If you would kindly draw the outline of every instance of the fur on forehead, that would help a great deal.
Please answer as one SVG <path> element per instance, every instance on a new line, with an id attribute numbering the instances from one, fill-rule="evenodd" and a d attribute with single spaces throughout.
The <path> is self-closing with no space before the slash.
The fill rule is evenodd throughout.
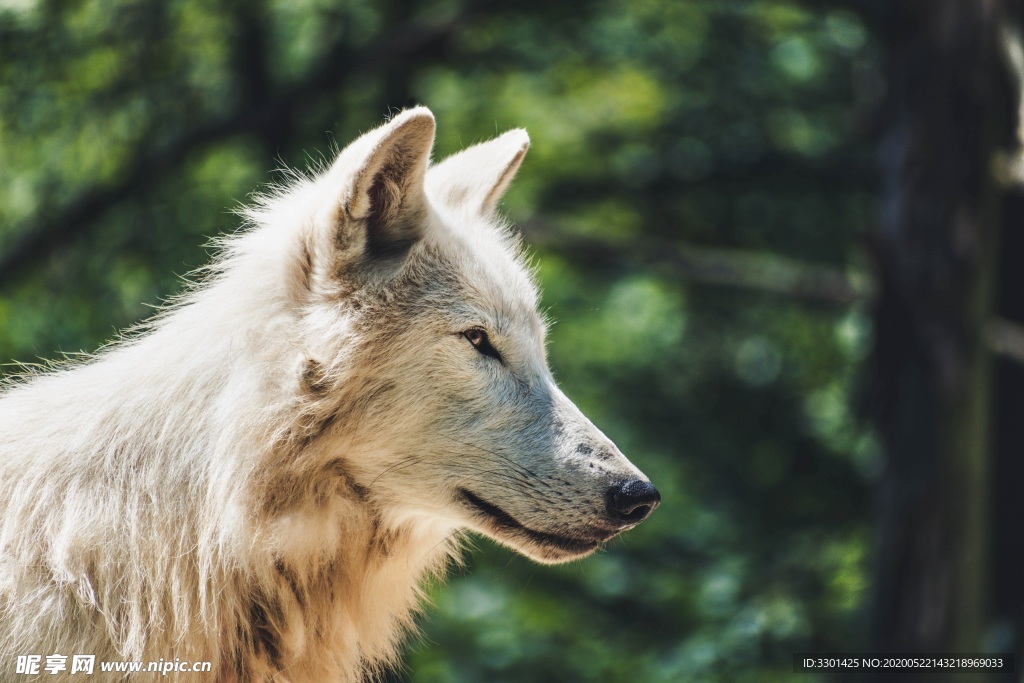
<path id="1" fill-rule="evenodd" d="M 529 137 L 525 130 L 513 129 L 495 138 L 464 149 L 429 167 L 425 179 L 425 191 L 431 209 L 424 237 L 424 253 L 440 256 L 459 271 L 458 282 L 478 295 L 492 309 L 505 315 L 520 313 L 535 319 L 539 293 L 521 240 L 508 222 L 498 214 L 497 206 L 519 168 L 529 147 Z"/>
<path id="2" fill-rule="evenodd" d="M 439 269 L 450 270 L 461 291 L 457 293 L 457 301 L 474 302 L 483 307 L 482 313 L 490 314 L 499 325 L 502 317 L 512 316 L 540 320 L 537 315 L 539 292 L 521 239 L 504 221 L 493 217 L 470 217 L 448 210 L 442 206 L 437 209 L 426 232 L 422 247 L 411 255 L 409 267 L 429 277 Z"/>
<path id="3" fill-rule="evenodd" d="M 496 207 L 522 162 L 529 147 L 529 137 L 524 130 L 514 129 L 496 138 L 467 148 L 430 167 L 425 176 L 425 190 L 435 215 L 429 234 L 436 239 L 454 239 L 492 265 L 505 267 L 508 276 L 515 281 L 523 270 L 522 245 L 507 224 L 498 217 Z"/>

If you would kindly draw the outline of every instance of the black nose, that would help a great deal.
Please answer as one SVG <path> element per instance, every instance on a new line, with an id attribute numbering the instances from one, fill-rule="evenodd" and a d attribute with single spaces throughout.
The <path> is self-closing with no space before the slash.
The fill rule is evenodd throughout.
<path id="1" fill-rule="evenodd" d="M 615 520 L 632 524 L 638 523 L 645 519 L 659 505 L 661 498 L 659 492 L 649 481 L 639 480 L 633 480 L 612 486 L 606 494 L 607 508 L 610 515 Z"/>

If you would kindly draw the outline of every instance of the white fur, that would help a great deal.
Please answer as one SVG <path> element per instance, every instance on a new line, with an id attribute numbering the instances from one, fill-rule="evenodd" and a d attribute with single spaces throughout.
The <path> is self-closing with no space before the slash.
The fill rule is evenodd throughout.
<path id="1" fill-rule="evenodd" d="M 249 210 L 250 228 L 224 241 L 223 253 L 189 292 L 141 330 L 83 361 L 13 382 L 0 395 L 0 675 L 11 678 L 16 654 L 95 654 L 98 660 L 201 660 L 213 662 L 214 677 L 195 675 L 195 681 L 356 681 L 391 662 L 421 598 L 419 585 L 452 559 L 461 530 L 475 529 L 545 563 L 578 558 L 630 524 L 608 520 L 606 497 L 610 485 L 643 477 L 557 388 L 545 363 L 543 322 L 537 312 L 537 294 L 515 240 L 493 212 L 529 146 L 525 131 L 513 131 L 429 167 L 434 124 L 430 111 L 416 107 L 346 147 L 332 167 L 314 178 L 301 177 Z M 502 360 L 482 355 L 464 332 L 483 329 Z"/>

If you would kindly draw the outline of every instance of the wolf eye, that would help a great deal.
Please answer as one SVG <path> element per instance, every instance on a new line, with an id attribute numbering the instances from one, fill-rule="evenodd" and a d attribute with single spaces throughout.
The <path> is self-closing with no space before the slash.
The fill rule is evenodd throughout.
<path id="1" fill-rule="evenodd" d="M 474 327 L 463 332 L 463 335 L 478 352 L 482 354 L 496 359 L 500 361 L 502 360 L 500 355 L 490 342 L 488 334 L 484 329 L 478 327 Z"/>

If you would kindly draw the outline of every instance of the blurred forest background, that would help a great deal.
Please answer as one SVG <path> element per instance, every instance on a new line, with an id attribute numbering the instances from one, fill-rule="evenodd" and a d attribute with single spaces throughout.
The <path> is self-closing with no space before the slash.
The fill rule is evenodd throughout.
<path id="1" fill-rule="evenodd" d="M 404 106 L 426 104 L 439 120 L 435 159 L 512 127 L 527 127 L 534 145 L 503 207 L 533 246 L 553 326 L 550 363 L 566 391 L 659 486 L 665 502 L 649 521 L 593 558 L 569 566 L 541 568 L 483 540 L 447 584 L 430 589 L 433 602 L 395 680 L 422 683 L 490 681 L 816 681 L 843 677 L 793 673 L 792 653 L 816 651 L 1020 652 L 1024 621 L 1021 479 L 1024 475 L 1024 267 L 1015 77 L 1017 9 L 1009 0 L 790 0 L 516 0 L 0 0 L 0 370 L 97 347 L 182 288 L 181 277 L 209 259 L 208 239 L 239 226 L 231 211 L 283 165 L 302 168 Z"/>

